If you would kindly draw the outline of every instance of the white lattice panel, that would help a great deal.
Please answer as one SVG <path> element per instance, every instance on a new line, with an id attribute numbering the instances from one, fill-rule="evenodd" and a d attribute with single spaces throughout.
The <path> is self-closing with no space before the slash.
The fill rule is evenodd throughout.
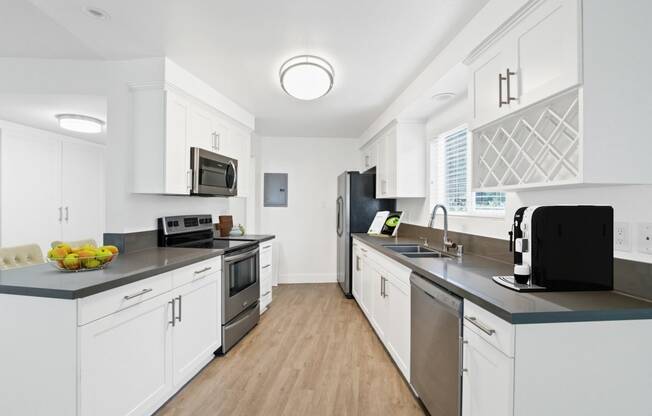
<path id="1" fill-rule="evenodd" d="M 538 105 L 496 124 L 473 131 L 473 184 L 475 189 L 516 188 L 548 184 L 567 183 L 580 180 L 580 139 L 578 90 L 573 91 Z"/>

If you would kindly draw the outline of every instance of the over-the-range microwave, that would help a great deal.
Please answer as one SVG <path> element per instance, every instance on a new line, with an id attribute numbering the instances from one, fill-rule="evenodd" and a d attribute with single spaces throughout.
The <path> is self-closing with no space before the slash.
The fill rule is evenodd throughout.
<path id="1" fill-rule="evenodd" d="M 190 164 L 192 173 L 192 181 L 191 194 L 202 196 L 237 196 L 238 167 L 238 161 L 234 159 L 196 147 L 192 147 Z"/>

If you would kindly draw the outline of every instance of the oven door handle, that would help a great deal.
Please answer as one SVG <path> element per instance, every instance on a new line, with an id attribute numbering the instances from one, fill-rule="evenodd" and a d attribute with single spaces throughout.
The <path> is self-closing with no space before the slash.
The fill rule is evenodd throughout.
<path id="1" fill-rule="evenodd" d="M 258 247 L 255 249 L 241 254 L 230 256 L 228 256 L 224 258 L 225 263 L 235 262 L 243 259 L 255 256 L 258 253 L 259 249 Z"/>

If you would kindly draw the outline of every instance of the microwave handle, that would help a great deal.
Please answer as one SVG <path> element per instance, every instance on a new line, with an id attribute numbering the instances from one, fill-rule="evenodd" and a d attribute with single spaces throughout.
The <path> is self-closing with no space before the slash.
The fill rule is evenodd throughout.
<path id="1" fill-rule="evenodd" d="M 232 168 L 234 173 L 233 185 L 231 186 L 230 191 L 232 191 L 236 188 L 238 179 L 238 173 L 235 164 L 231 159 L 229 162 L 229 164 Z"/>

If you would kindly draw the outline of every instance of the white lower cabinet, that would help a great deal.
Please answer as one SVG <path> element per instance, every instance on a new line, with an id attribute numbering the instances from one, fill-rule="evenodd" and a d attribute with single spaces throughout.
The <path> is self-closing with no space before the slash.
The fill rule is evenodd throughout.
<path id="1" fill-rule="evenodd" d="M 499 415 L 504 416 L 513 415 L 513 393 L 514 371 L 514 359 L 507 356 L 498 349 L 484 340 L 465 325 L 464 330 L 463 374 L 462 399 L 462 416 L 494 416 Z"/>
<path id="2" fill-rule="evenodd" d="M 357 241 L 353 245 L 354 258 L 353 287 L 354 297 L 393 359 L 407 380 L 409 380 L 410 346 L 410 299 L 409 280 L 410 270 Z"/>
<path id="3" fill-rule="evenodd" d="M 172 328 L 173 336 L 173 383 L 175 388 L 181 387 L 188 381 L 206 364 L 206 360 L 218 347 L 221 334 L 218 313 L 207 313 L 207 311 L 220 311 L 220 302 L 218 285 L 222 284 L 219 274 L 214 274 L 177 289 L 175 295 L 175 305 L 176 319 L 175 324 Z"/>
<path id="4" fill-rule="evenodd" d="M 260 307 L 260 311 L 261 315 L 268 309 L 272 302 L 273 270 L 273 240 L 269 240 L 260 244 L 260 301 L 259 299 Z"/>
<path id="5" fill-rule="evenodd" d="M 150 415 L 210 361 L 221 344 L 221 268 L 219 259 L 214 261 L 212 274 L 202 275 L 187 283 L 79 327 L 78 336 L 79 360 L 79 381 L 80 415 Z M 124 287 L 98 294 L 96 299 L 84 298 L 85 307 L 92 307 L 93 300 L 106 305 L 109 298 L 117 296 L 127 302 Z M 141 291 L 144 282 L 162 280 L 156 276 L 149 279 L 131 284 L 135 290 L 132 297 L 145 296 L 147 288 Z M 187 275 L 195 265 L 173 271 L 173 275 Z"/>
<path id="6" fill-rule="evenodd" d="M 80 414 L 97 416 L 132 415 L 142 415 L 151 413 L 165 401 L 172 387 L 172 379 L 170 369 L 172 344 L 170 327 L 171 309 L 168 297 L 163 295 L 135 306 L 98 320 L 81 327 L 79 333 L 80 371 L 79 380 Z"/>

